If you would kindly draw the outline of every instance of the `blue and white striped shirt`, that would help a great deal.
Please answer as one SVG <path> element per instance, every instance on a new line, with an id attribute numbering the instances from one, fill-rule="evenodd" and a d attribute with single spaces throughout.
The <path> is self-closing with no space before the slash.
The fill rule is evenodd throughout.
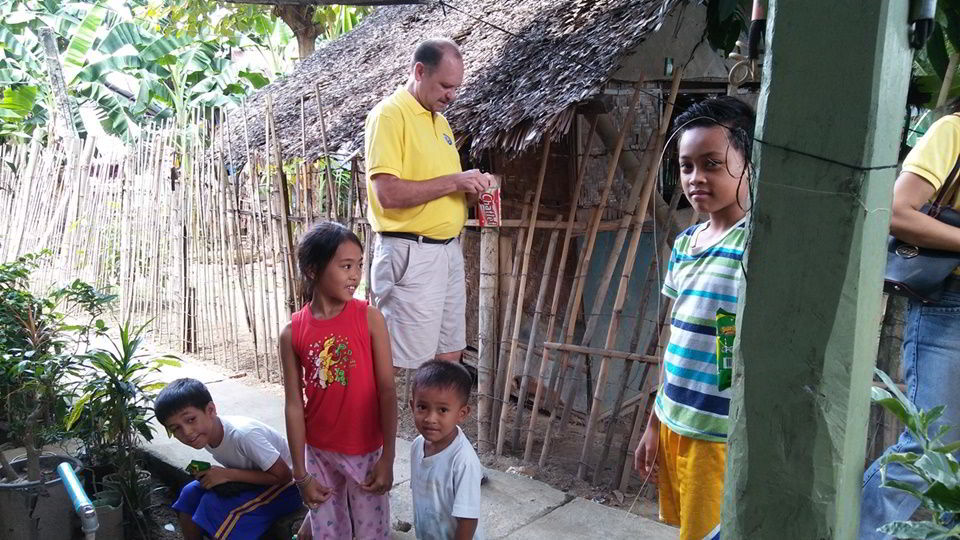
<path id="1" fill-rule="evenodd" d="M 664 356 L 664 380 L 656 398 L 655 411 L 659 419 L 673 431 L 683 436 L 722 443 L 727 438 L 730 389 L 718 390 L 716 354 L 716 315 L 719 308 L 736 313 L 742 259 L 746 245 L 747 233 L 745 220 L 741 220 L 719 239 L 707 246 L 692 247 L 695 237 L 707 224 L 694 225 L 679 235 L 675 242 L 662 292 L 674 300 L 671 316 L 670 338 Z"/>

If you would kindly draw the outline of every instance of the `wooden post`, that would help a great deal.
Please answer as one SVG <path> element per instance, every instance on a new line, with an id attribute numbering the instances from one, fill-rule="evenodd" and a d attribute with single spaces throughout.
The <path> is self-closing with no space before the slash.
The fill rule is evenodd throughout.
<path id="1" fill-rule="evenodd" d="M 510 352 L 507 360 L 506 377 L 501 410 L 498 433 L 496 444 L 496 452 L 499 456 L 502 453 L 507 426 L 507 418 L 509 409 L 506 405 L 510 397 L 510 390 L 513 380 L 514 359 L 516 356 L 524 304 L 525 291 L 529 265 L 530 255 L 535 228 L 533 225 L 537 219 L 542 189 L 548 163 L 551 144 L 549 137 L 544 136 L 543 155 L 531 212 L 531 224 L 528 228 L 523 255 L 523 260 L 518 289 Z"/>
<path id="2" fill-rule="evenodd" d="M 578 167 L 576 182 L 573 191 L 557 272 L 550 311 L 547 318 L 546 340 L 553 339 L 556 321 L 567 258 L 570 251 L 573 225 L 576 220 L 576 216 L 590 150 L 591 150 L 599 116 L 594 116 L 590 122 L 590 126 Z M 524 452 L 524 461 L 531 461 L 536 424 L 539 417 L 539 407 L 543 399 L 547 385 L 546 376 L 549 363 L 549 354 L 545 347 L 538 372 L 537 385 L 534 397 Z"/>
<path id="3" fill-rule="evenodd" d="M 478 357 L 478 449 L 481 453 L 490 451 L 493 447 L 489 437 L 493 405 L 492 400 L 495 375 L 494 365 L 496 353 L 497 337 L 496 333 L 499 272 L 499 229 L 492 227 L 481 228 L 480 257 Z"/>

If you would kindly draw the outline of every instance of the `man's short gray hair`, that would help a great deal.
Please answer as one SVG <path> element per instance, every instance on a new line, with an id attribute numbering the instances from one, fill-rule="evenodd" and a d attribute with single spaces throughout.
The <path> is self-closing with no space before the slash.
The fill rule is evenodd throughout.
<path id="1" fill-rule="evenodd" d="M 452 54 L 456 58 L 462 60 L 462 55 L 458 46 L 454 41 L 446 38 L 433 38 L 424 41 L 419 44 L 414 52 L 413 63 L 421 63 L 429 70 L 437 69 L 445 54 Z"/>

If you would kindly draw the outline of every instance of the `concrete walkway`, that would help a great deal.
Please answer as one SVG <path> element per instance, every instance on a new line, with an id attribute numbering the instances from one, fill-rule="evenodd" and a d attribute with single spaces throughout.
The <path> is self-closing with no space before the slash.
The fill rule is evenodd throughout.
<path id="1" fill-rule="evenodd" d="M 667 540 L 679 537 L 676 529 L 629 513 L 566 494 L 543 483 L 523 476 L 488 469 L 488 481 L 482 488 L 483 505 L 485 514 L 482 520 L 488 538 L 533 539 L 581 539 L 586 538 Z M 285 432 L 282 390 L 279 386 L 264 384 L 242 378 L 230 378 L 205 365 L 185 360 L 181 367 L 165 367 L 160 378 L 167 382 L 180 377 L 191 377 L 202 380 L 209 388 L 221 415 L 243 415 L 255 418 Z M 409 488 L 409 441 L 398 439 L 394 475 L 395 484 L 390 496 L 392 520 L 413 523 L 411 492 Z M 189 448 L 166 436 L 165 431 L 158 426 L 154 440 L 145 447 L 154 463 L 165 464 L 168 471 L 181 470 L 192 459 L 210 460 L 209 454 Z M 413 530 L 406 533 L 394 531 L 393 538 L 402 539 L 415 538 Z"/>

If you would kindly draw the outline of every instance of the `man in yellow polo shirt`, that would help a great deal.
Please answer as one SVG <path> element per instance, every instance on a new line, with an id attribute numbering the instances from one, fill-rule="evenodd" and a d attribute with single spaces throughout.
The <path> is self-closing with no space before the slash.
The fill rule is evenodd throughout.
<path id="1" fill-rule="evenodd" d="M 385 317 L 390 333 L 394 363 L 396 367 L 415 368 L 431 358 L 457 362 L 465 345 L 465 285 L 462 253 L 458 238 L 467 216 L 468 205 L 473 204 L 478 195 L 493 184 L 493 177 L 475 170 L 462 172 L 452 130 L 441 113 L 454 98 L 463 79 L 463 60 L 457 45 L 450 40 L 432 39 L 421 43 L 415 51 L 408 82 L 375 106 L 367 116 L 365 127 L 365 144 L 369 220 L 377 234 L 371 270 L 371 290 L 373 301 Z"/>

